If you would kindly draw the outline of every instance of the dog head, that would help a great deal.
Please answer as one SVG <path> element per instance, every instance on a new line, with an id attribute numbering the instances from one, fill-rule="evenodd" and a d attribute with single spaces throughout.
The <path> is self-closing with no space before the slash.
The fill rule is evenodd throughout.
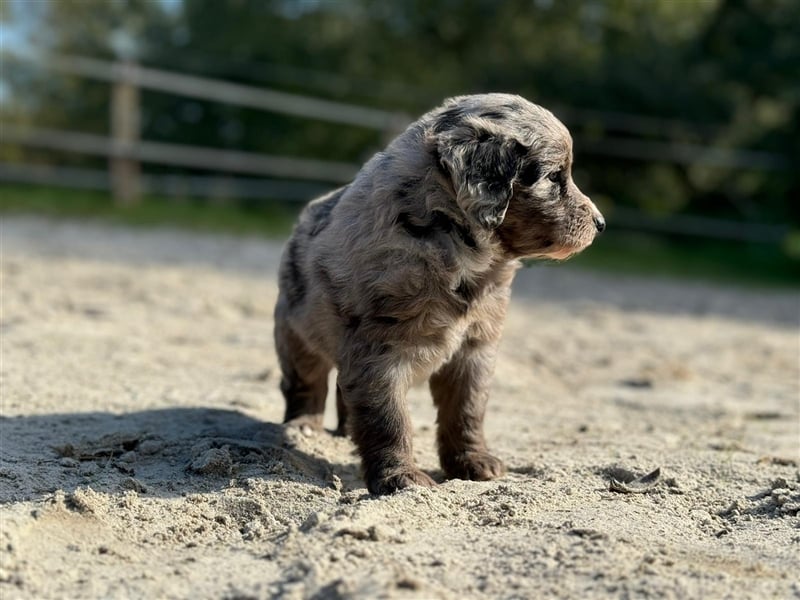
<path id="1" fill-rule="evenodd" d="M 605 226 L 603 217 L 590 199 L 579 190 L 572 179 L 572 139 L 566 127 L 550 112 L 517 96 L 501 93 L 452 98 L 434 113 L 431 128 L 440 162 L 451 178 L 456 202 L 473 225 L 491 232 L 499 241 L 504 253 L 509 257 L 543 257 L 564 259 L 584 249 Z"/>

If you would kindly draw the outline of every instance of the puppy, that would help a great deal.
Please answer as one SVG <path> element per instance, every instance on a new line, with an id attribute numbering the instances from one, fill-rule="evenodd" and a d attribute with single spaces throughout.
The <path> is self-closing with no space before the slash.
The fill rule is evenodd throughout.
<path id="1" fill-rule="evenodd" d="M 387 494 L 412 485 L 434 486 L 434 480 L 416 467 L 412 455 L 412 430 L 404 395 L 411 384 L 427 378 L 438 413 L 437 441 L 441 465 L 447 477 L 484 481 L 504 474 L 504 464 L 487 450 L 483 432 L 483 420 L 497 347 L 509 299 L 511 282 L 522 257 L 567 258 L 587 247 L 606 225 L 598 209 L 577 187 L 571 178 L 572 144 L 568 130 L 550 112 L 515 95 L 487 94 L 455 97 L 420 118 L 366 164 L 351 183 L 311 202 L 304 210 L 283 254 L 279 277 L 280 293 L 275 312 L 275 338 L 282 374 L 281 388 L 286 400 L 285 422 L 321 429 L 329 370 L 337 368 L 338 433 L 350 433 L 360 455 L 367 487 L 372 494 Z"/>

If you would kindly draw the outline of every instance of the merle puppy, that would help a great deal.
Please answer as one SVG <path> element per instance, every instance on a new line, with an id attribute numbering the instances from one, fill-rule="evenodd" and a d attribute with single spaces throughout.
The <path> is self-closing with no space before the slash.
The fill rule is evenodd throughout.
<path id="1" fill-rule="evenodd" d="M 350 184 L 311 202 L 304 210 L 283 255 L 279 278 L 280 292 L 275 312 L 275 341 L 282 371 L 281 388 L 286 400 L 285 422 L 321 429 L 329 370 L 338 368 L 337 397 L 340 433 L 350 433 L 362 459 L 364 476 L 370 493 L 385 494 L 412 485 L 434 486 L 434 481 L 415 465 L 412 455 L 412 431 L 404 396 L 412 382 L 428 379 L 438 416 L 437 440 L 441 464 L 447 477 L 487 481 L 504 473 L 504 464 L 487 450 L 482 422 L 512 281 L 521 257 L 567 258 L 587 247 L 606 224 L 598 209 L 577 187 L 571 177 L 572 147 L 570 133 L 550 112 L 515 95 L 487 94 L 452 98 L 419 119 L 367 163 Z"/>

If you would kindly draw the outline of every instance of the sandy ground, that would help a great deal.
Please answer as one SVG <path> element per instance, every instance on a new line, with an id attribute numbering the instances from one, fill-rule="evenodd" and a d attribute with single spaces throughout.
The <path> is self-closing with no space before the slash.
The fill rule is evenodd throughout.
<path id="1" fill-rule="evenodd" d="M 773 598 L 800 597 L 800 295 L 606 276 L 550 265 L 523 270 L 518 277 L 486 422 L 490 446 L 509 464 L 509 475 L 495 482 L 446 481 L 434 489 L 411 489 L 383 499 L 367 495 L 350 442 L 323 433 L 308 437 L 279 425 L 282 409 L 271 331 L 279 244 L 255 240 L 6 217 L 2 223 L 2 409 L 0 449 L 1 598 L 561 598 L 618 597 Z M 409 399 L 416 431 L 415 452 L 421 466 L 441 482 L 434 446 L 434 412 L 426 389 L 414 389 Z M 658 469 L 661 477 L 651 485 L 612 485 Z"/>

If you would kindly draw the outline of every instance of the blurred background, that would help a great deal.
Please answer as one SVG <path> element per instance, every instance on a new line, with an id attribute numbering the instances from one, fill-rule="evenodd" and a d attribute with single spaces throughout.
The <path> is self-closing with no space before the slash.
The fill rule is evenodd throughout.
<path id="1" fill-rule="evenodd" d="M 575 137 L 575 180 L 604 211 L 610 227 L 590 251 L 571 261 L 580 266 L 767 285 L 800 285 L 800 3 L 795 0 L 505 0 L 410 0 L 399 2 L 370 0 L 2 0 L 1 6 L 2 45 L 0 159 L 0 208 L 4 212 L 30 212 L 141 223 L 178 225 L 273 236 L 286 235 L 300 206 L 315 195 L 349 181 L 362 163 L 415 118 L 450 95 L 492 91 L 515 92 L 554 111 Z"/>

